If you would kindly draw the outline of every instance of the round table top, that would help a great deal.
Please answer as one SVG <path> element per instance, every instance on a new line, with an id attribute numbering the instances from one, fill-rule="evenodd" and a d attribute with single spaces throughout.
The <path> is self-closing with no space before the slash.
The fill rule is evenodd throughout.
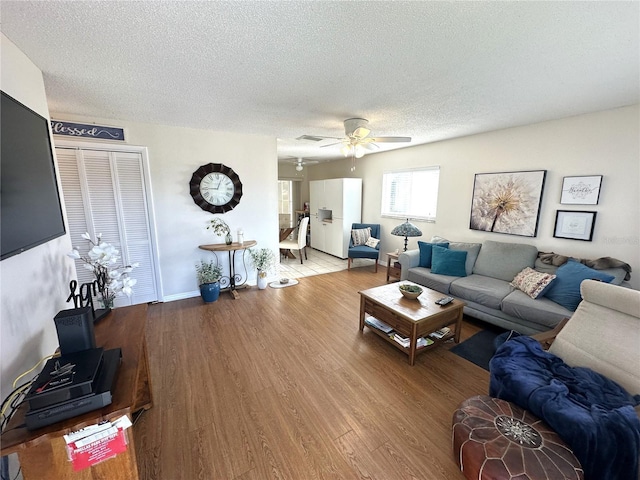
<path id="1" fill-rule="evenodd" d="M 235 242 L 230 244 L 222 243 L 215 244 L 199 245 L 199 248 L 204 250 L 211 251 L 232 251 L 244 249 L 252 247 L 257 245 L 257 241 L 253 240 L 245 240 L 242 244 Z"/>

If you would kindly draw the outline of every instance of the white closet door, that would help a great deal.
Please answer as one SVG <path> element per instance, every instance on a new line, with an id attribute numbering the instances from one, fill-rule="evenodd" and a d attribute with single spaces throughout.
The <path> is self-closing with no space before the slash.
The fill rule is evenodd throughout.
<path id="1" fill-rule="evenodd" d="M 80 236 L 87 231 L 93 238 L 101 232 L 103 241 L 113 244 L 120 252 L 122 265 L 138 262 L 140 266 L 131 272 L 131 277 L 137 280 L 132 297 L 120 296 L 116 298 L 115 306 L 152 302 L 159 299 L 157 276 L 152 240 L 149 214 L 141 154 L 136 152 L 109 151 L 81 149 L 56 148 L 57 155 L 72 244 L 85 254 L 90 244 Z M 81 261 L 76 261 L 79 283 L 93 281 L 92 273 L 85 269 Z"/>

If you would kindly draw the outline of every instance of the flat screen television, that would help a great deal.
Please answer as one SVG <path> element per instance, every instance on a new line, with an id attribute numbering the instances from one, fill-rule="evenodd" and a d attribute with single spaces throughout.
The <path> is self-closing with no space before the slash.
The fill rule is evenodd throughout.
<path id="1" fill-rule="evenodd" d="M 0 116 L 0 237 L 1 260 L 5 259 L 47 242 L 65 234 L 65 227 L 56 177 L 48 123 L 46 119 L 5 93 L 1 91 Z"/>

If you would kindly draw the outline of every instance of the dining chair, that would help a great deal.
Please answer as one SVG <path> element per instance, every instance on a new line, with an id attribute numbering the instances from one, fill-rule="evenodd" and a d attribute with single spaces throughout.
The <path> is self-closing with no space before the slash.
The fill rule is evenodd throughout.
<path id="1" fill-rule="evenodd" d="M 307 242 L 307 234 L 309 221 L 309 217 L 304 217 L 300 222 L 298 230 L 298 235 L 296 240 L 284 240 L 279 243 L 279 249 L 286 250 L 290 250 L 294 249 L 298 250 L 300 257 L 301 264 L 303 264 L 302 251 L 304 250 L 305 259 L 307 259 L 307 254 L 306 250 Z"/>

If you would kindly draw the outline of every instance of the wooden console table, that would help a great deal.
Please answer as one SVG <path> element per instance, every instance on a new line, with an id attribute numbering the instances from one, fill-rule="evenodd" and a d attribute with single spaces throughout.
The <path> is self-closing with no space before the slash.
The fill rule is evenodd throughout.
<path id="1" fill-rule="evenodd" d="M 112 391 L 112 403 L 106 407 L 32 431 L 27 431 L 24 424 L 27 407 L 24 403 L 12 418 L 1 438 L 1 455 L 18 454 L 24 480 L 54 479 L 58 480 L 77 479 L 87 480 L 122 479 L 135 480 L 139 479 L 133 434 L 128 430 L 128 450 L 113 458 L 76 473 L 67 457 L 64 435 L 104 420 L 111 421 L 125 415 L 132 417 L 133 413 L 151 408 L 152 397 L 145 332 L 147 313 L 147 305 L 143 304 L 115 309 L 95 325 L 96 345 L 105 349 L 122 348 L 122 359 Z"/>
<path id="2" fill-rule="evenodd" d="M 223 276 L 220 282 L 222 287 L 229 290 L 234 299 L 238 298 L 237 288 L 244 288 L 248 277 L 248 273 L 243 256 L 244 274 L 244 278 L 241 274 L 237 274 L 235 270 L 235 255 L 238 250 L 244 250 L 256 245 L 258 243 L 254 240 L 245 240 L 242 244 L 235 242 L 228 244 L 223 243 L 217 244 L 200 245 L 199 248 L 205 250 L 214 252 L 227 252 L 230 271 L 229 276 Z"/>

